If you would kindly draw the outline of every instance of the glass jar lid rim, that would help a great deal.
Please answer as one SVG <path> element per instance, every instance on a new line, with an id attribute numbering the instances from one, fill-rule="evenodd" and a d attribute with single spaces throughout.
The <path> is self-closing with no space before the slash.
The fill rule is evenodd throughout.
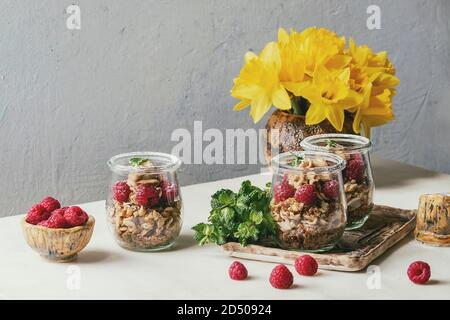
<path id="1" fill-rule="evenodd" d="M 319 134 L 307 137 L 300 142 L 301 147 L 306 150 L 325 151 L 329 152 L 330 149 L 325 146 L 320 146 L 315 143 L 324 141 L 328 139 L 332 140 L 343 141 L 353 143 L 353 146 L 343 146 L 343 151 L 363 151 L 370 150 L 372 146 L 371 140 L 365 137 L 358 135 L 349 134 L 333 133 L 328 134 Z"/>
<path id="2" fill-rule="evenodd" d="M 110 169 L 115 172 L 122 172 L 127 173 L 132 171 L 139 172 L 159 173 L 164 172 L 177 170 L 181 166 L 182 162 L 181 159 L 174 155 L 165 153 L 157 152 L 141 151 L 143 152 L 132 152 L 119 154 L 112 157 L 108 160 L 107 164 Z M 151 161 L 157 159 L 162 159 L 163 163 L 159 164 L 155 164 L 150 167 L 137 167 L 130 164 L 120 164 L 119 161 L 123 159 L 130 159 L 134 157 L 139 158 L 143 158 L 147 159 Z"/>
<path id="3" fill-rule="evenodd" d="M 346 161 L 339 156 L 329 152 L 311 151 L 295 151 L 291 152 L 285 152 L 277 155 L 272 158 L 271 163 L 271 168 L 277 171 L 290 171 L 313 172 L 318 173 L 342 171 L 346 166 Z M 308 157 L 320 157 L 327 161 L 333 162 L 334 164 L 327 166 L 307 168 L 295 167 L 289 164 L 285 163 L 281 163 L 282 158 L 283 159 L 290 156 L 294 156 L 301 157 L 308 159 Z"/>

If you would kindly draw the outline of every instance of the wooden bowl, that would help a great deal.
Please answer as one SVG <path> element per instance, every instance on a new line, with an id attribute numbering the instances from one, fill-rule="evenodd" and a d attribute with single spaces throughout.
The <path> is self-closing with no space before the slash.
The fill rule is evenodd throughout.
<path id="1" fill-rule="evenodd" d="M 69 262 L 76 259 L 77 255 L 89 242 L 93 232 L 95 221 L 94 217 L 90 216 L 88 220 L 84 225 L 66 229 L 60 228 L 53 229 L 37 225 L 33 225 L 26 222 L 24 217 L 21 222 L 23 232 L 28 245 L 36 251 L 43 257 L 49 260 L 57 262 Z"/>

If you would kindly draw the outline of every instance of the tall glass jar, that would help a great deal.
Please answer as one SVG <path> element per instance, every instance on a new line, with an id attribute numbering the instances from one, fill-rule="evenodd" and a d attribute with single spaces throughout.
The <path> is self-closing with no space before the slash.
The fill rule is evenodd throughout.
<path id="1" fill-rule="evenodd" d="M 276 156 L 271 160 L 272 178 L 272 194 L 271 207 L 272 215 L 278 227 L 277 232 L 279 246 L 285 249 L 294 249 L 315 252 L 323 252 L 332 249 L 343 234 L 346 223 L 346 204 L 343 185 L 342 171 L 345 167 L 345 160 L 331 153 L 304 151 L 306 152 L 283 153 Z"/>
<path id="2" fill-rule="evenodd" d="M 347 202 L 347 230 L 360 228 L 367 220 L 373 208 L 373 201 L 374 183 L 373 179 L 369 153 L 371 146 L 371 141 L 364 137 L 356 135 L 344 134 L 322 134 L 308 137 L 301 142 L 301 147 L 305 150 L 319 151 L 324 152 L 324 151 L 331 152 L 341 157 L 347 161 L 346 168 L 343 173 L 344 182 L 344 186 Z"/>
<path id="3" fill-rule="evenodd" d="M 108 224 L 118 244 L 124 248 L 139 251 L 156 251 L 170 247 L 179 235 L 182 224 L 182 202 L 179 185 L 176 173 L 181 164 L 181 160 L 173 155 L 154 152 L 134 152 L 114 156 L 107 162 L 112 174 L 106 206 Z"/>

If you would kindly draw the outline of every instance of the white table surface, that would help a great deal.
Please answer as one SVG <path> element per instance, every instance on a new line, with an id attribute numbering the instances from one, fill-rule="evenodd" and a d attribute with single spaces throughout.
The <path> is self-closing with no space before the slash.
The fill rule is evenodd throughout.
<path id="1" fill-rule="evenodd" d="M 175 246 L 169 251 L 154 253 L 133 252 L 120 248 L 114 241 L 106 225 L 104 201 L 92 202 L 80 206 L 97 219 L 92 241 L 80 254 L 78 260 L 68 264 L 51 263 L 41 258 L 27 246 L 22 234 L 19 221 L 21 216 L 8 217 L 0 219 L 0 299 L 450 299 L 450 248 L 440 248 L 427 246 L 417 243 L 412 236 L 402 241 L 372 263 L 380 267 L 380 289 L 369 289 L 366 283 L 370 277 L 365 271 L 353 273 L 321 270 L 313 277 L 302 277 L 296 274 L 293 267 L 289 266 L 294 275 L 294 287 L 288 290 L 278 290 L 271 287 L 267 279 L 274 264 L 243 260 L 248 269 L 250 277 L 247 281 L 233 281 L 228 278 L 227 270 L 232 260 L 220 247 L 213 245 L 198 247 L 192 239 L 191 225 L 206 220 L 209 213 L 210 195 L 220 188 L 236 189 L 245 178 L 249 178 L 253 183 L 263 186 L 270 178 L 266 175 L 251 176 L 182 187 L 182 194 L 184 199 L 185 217 L 182 233 Z M 373 164 L 376 184 L 375 202 L 403 208 L 416 208 L 421 193 L 446 192 L 450 190 L 450 176 L 432 172 L 391 161 L 376 159 Z M 432 279 L 429 284 L 422 286 L 412 284 L 405 274 L 410 261 L 425 260 L 431 265 Z"/>

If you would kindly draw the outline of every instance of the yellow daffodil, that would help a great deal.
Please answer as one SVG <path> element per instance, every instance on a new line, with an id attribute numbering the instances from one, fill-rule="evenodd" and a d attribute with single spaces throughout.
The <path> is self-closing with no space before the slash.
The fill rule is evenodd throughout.
<path id="1" fill-rule="evenodd" d="M 279 77 L 281 66 L 280 52 L 276 43 L 270 42 L 262 51 L 259 56 L 252 53 L 247 53 L 245 59 L 245 64 L 240 73 L 239 77 L 234 80 L 234 85 L 231 91 L 231 95 L 236 98 L 242 100 L 233 108 L 236 110 L 241 110 L 251 105 L 250 113 L 255 123 L 259 121 L 270 108 L 273 104 L 277 108 L 283 110 L 289 110 L 291 107 L 291 102 L 288 94 L 286 90 L 281 84 Z"/>
<path id="2" fill-rule="evenodd" d="M 355 132 L 359 133 L 362 126 L 366 135 L 370 138 L 370 132 L 372 127 L 382 125 L 394 119 L 394 115 L 392 109 L 392 95 L 390 89 L 385 89 L 380 95 L 373 95 L 372 91 L 373 87 L 370 82 L 363 90 L 364 97 L 362 103 L 359 105 L 354 117 L 353 128 Z"/>
<path id="3" fill-rule="evenodd" d="M 361 103 L 362 99 L 361 95 L 350 89 L 349 85 L 350 69 L 346 68 L 340 71 L 330 71 L 323 67 L 317 67 L 313 75 L 312 83 L 304 90 L 303 97 L 307 99 L 310 103 L 306 116 L 306 124 L 311 125 L 320 123 L 326 119 L 339 131 L 342 131 L 344 120 L 344 111 L 349 109 Z"/>
<path id="4" fill-rule="evenodd" d="M 350 39 L 348 53 L 352 58 L 350 65 L 352 71 L 350 79 L 350 84 L 353 90 L 363 93 L 364 98 L 361 104 L 351 109 L 355 114 L 353 125 L 353 130 L 359 134 L 362 125 L 367 136 L 370 132 L 371 127 L 382 125 L 394 119 L 392 108 L 392 98 L 396 92 L 394 88 L 399 84 L 399 80 L 395 75 L 395 69 L 387 57 L 386 51 L 374 54 L 368 46 L 356 46 L 352 38 Z"/>
<path id="5" fill-rule="evenodd" d="M 338 37 L 335 33 L 323 28 L 310 27 L 299 33 L 292 29 L 291 36 L 292 40 L 305 57 L 306 63 L 305 73 L 312 77 L 317 67 L 322 65 L 329 69 L 341 69 L 347 65 L 351 59 L 344 54 L 345 42 L 345 37 Z"/>
<path id="6" fill-rule="evenodd" d="M 368 136 L 372 127 L 384 124 L 394 119 L 391 100 L 396 93 L 395 87 L 399 84 L 399 80 L 395 75 L 396 71 L 385 51 L 375 53 L 366 45 L 359 46 L 350 38 L 346 49 L 346 39 L 329 30 L 322 28 L 311 27 L 299 32 L 292 29 L 289 33 L 283 28 L 278 29 L 278 42 L 269 42 L 259 55 L 250 52 L 245 55 L 245 63 L 238 77 L 234 79 L 234 85 L 231 91 L 232 96 L 240 100 L 233 109 L 238 110 L 251 106 L 250 113 L 255 123 L 260 120 L 273 104 L 278 109 L 306 116 L 306 125 L 318 124 L 327 119 L 338 131 L 342 131 L 345 117 L 352 113 L 354 131 L 359 133 L 362 127 Z"/>
<path id="7" fill-rule="evenodd" d="M 300 96 L 306 80 L 311 79 L 305 74 L 306 58 L 298 48 L 297 44 L 288 34 L 284 29 L 280 28 L 278 38 L 279 38 L 278 45 L 280 51 L 281 65 L 279 76 L 281 83 L 285 88 L 296 96 Z"/>

